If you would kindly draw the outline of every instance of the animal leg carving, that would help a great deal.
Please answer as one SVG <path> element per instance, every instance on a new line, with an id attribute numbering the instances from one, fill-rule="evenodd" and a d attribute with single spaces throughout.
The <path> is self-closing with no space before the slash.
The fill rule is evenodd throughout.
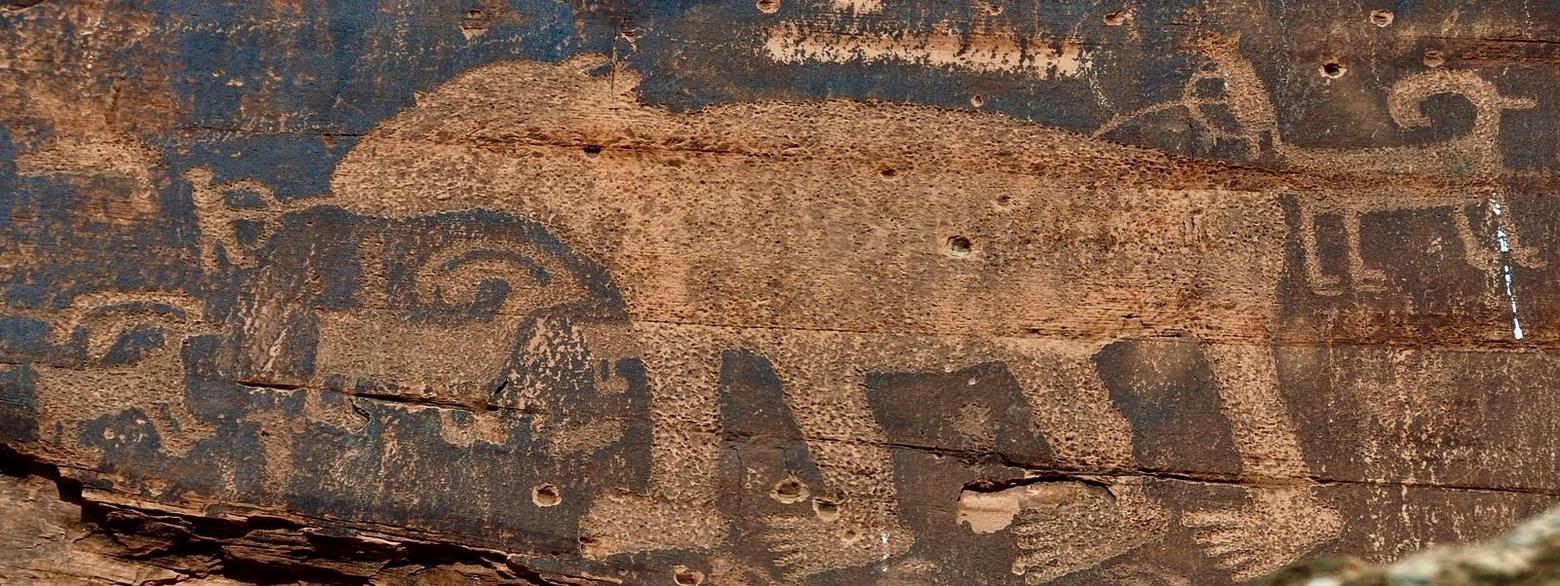
<path id="1" fill-rule="evenodd" d="M 586 541 L 585 555 L 599 559 L 613 554 L 665 550 L 696 550 L 713 548 L 726 538 L 727 522 L 716 506 L 720 446 L 719 375 L 721 352 L 718 336 L 704 328 L 663 326 L 636 329 L 643 349 L 643 358 L 652 389 L 651 412 L 652 435 L 650 489 L 648 494 L 610 493 L 599 496 L 581 522 L 581 534 Z"/>
<path id="2" fill-rule="evenodd" d="M 1304 265 L 1308 281 L 1313 291 L 1320 295 L 1335 296 L 1343 292 L 1341 279 L 1334 275 L 1326 275 L 1321 266 L 1315 218 L 1316 212 L 1308 203 L 1301 202 L 1300 209 L 1299 229 L 1303 251 Z"/>
<path id="3" fill-rule="evenodd" d="M 1342 213 L 1346 235 L 1347 255 L 1351 281 L 1357 290 L 1369 292 L 1380 292 L 1386 290 L 1386 275 L 1382 270 L 1366 266 L 1363 257 L 1363 252 L 1361 242 L 1361 218 L 1363 212 L 1356 210 L 1347 210 Z"/>

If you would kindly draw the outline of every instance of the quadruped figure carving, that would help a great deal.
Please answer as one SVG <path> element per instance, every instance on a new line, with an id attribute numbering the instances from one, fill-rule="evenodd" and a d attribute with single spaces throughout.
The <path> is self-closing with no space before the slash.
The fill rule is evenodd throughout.
<path id="1" fill-rule="evenodd" d="M 747 349 L 769 360 L 822 480 L 829 516 L 765 518 L 761 534 L 790 580 L 877 562 L 906 552 L 914 538 L 901 525 L 887 443 L 863 396 L 863 377 L 869 372 L 947 372 L 993 361 L 1007 365 L 1062 466 L 1119 473 L 1134 468 L 1130 426 L 1101 387 L 1090 357 L 1119 333 L 1047 304 L 1094 295 L 1143 278 L 1089 281 L 1101 268 L 1077 258 L 993 257 L 967 242 L 960 254 L 842 255 L 826 263 L 787 250 L 813 250 L 834 231 L 869 235 L 860 246 L 885 250 L 915 243 L 871 224 L 873 218 L 824 214 L 834 200 L 808 176 L 797 177 L 796 216 L 753 226 L 753 235 L 700 232 L 736 219 L 733 202 L 685 201 L 695 184 L 715 183 L 746 195 L 754 176 L 788 173 L 784 160 L 758 162 L 759 169 L 728 168 L 750 145 L 701 145 L 710 129 L 763 116 L 820 146 L 838 138 L 797 121 L 821 115 L 802 105 L 731 106 L 681 116 L 637 104 L 630 83 L 613 84 L 590 74 L 601 62 L 579 58 L 559 64 L 500 62 L 461 74 L 367 136 L 338 166 L 325 205 L 390 222 L 491 209 L 535 220 L 622 279 L 628 317 L 612 351 L 642 358 L 651 387 L 650 489 L 603 493 L 580 522 L 587 557 L 664 550 L 709 550 L 731 539 L 727 515 L 716 506 L 721 417 L 718 405 L 720 356 L 732 348 Z M 1465 208 L 1489 206 L 1516 262 L 1535 267 L 1542 261 L 1518 242 L 1495 177 L 1505 168 L 1494 141 L 1501 111 L 1531 107 L 1532 101 L 1502 96 L 1486 81 L 1468 72 L 1432 71 L 1395 83 L 1389 100 L 1394 121 L 1406 128 L 1429 123 L 1418 107 L 1429 96 L 1451 92 L 1474 102 L 1478 116 L 1469 135 L 1422 146 L 1351 150 L 1301 148 L 1283 142 L 1263 82 L 1227 41 L 1204 45 L 1212 64 L 1188 81 L 1182 99 L 1108 121 L 1095 135 L 1105 136 L 1135 116 L 1176 107 L 1203 119 L 1202 105 L 1227 106 L 1239 129 L 1208 128 L 1297 167 L 1393 170 L 1427 158 L 1469 169 L 1477 195 L 1426 200 L 1421 207 L 1450 210 L 1471 265 L 1487 268 L 1498 259 L 1479 243 Z M 1307 465 L 1281 394 L 1275 356 L 1265 340 L 1222 340 L 1212 326 L 1203 349 L 1232 429 L 1251 501 L 1242 507 L 1186 512 L 1181 519 L 1220 567 L 1243 579 L 1274 569 L 1337 535 L 1338 512 L 1312 495 Z M 739 322 L 806 294 L 901 286 L 900 274 L 961 276 L 967 261 L 992 262 L 993 293 L 1024 295 L 1043 317 L 1082 333 L 1070 341 L 1000 333 L 997 308 L 940 306 L 929 322 L 900 306 L 859 308 L 867 321 L 858 328 L 782 327 Z M 1334 213 L 1344 220 L 1350 263 L 1346 281 L 1360 290 L 1378 290 L 1383 278 L 1365 263 L 1359 244 L 1359 218 L 1382 208 L 1384 197 L 1303 196 L 1299 228 L 1309 283 L 1320 294 L 1337 294 L 1345 279 L 1325 274 L 1318 259 L 1316 217 Z M 421 261 L 408 298 L 469 301 L 480 297 L 483 275 L 524 274 L 537 268 L 457 246 Z M 453 373 L 470 364 L 363 364 L 373 348 L 340 346 L 355 339 L 419 339 L 360 314 L 320 312 L 322 327 L 357 333 L 320 342 L 321 363 L 350 361 L 371 379 L 416 378 L 418 368 Z M 973 222 L 1018 210 L 1041 222 L 1070 208 L 1041 198 L 1020 205 L 1004 194 L 994 210 L 978 190 L 918 187 L 945 199 L 884 199 L 885 213 L 916 225 L 926 213 L 952 213 Z M 1122 482 L 1107 507 L 1115 536 L 1081 558 L 1097 563 L 1163 532 L 1168 516 L 1132 482 Z M 1274 328 L 1281 241 L 1265 241 L 1255 257 L 1262 268 L 1223 285 L 1254 331 Z M 1081 569 L 1061 562 L 1047 533 L 1066 523 L 1030 514 L 1014 527 L 1015 542 L 1036 552 L 1014 564 L 1027 581 L 1040 582 Z M 223 209 L 209 190 L 198 208 L 211 219 L 205 258 L 246 246 L 228 231 L 234 221 L 271 221 Z M 744 272 L 743 263 L 764 264 L 774 282 L 795 281 L 795 288 L 733 286 L 720 271 Z M 915 175 L 840 166 L 832 172 L 847 182 L 916 181 Z M 608 157 L 598 145 L 576 153 L 557 150 L 579 140 L 653 145 Z M 832 103 L 817 106 L 844 125 L 859 124 L 860 106 Z M 500 337 L 502 333 L 445 329 L 428 335 L 438 339 Z M 521 288 L 525 302 L 545 306 L 558 290 Z M 1015 233 L 1013 246 L 1069 235 Z M 1223 84 L 1222 96 L 1202 98 L 1198 88 L 1212 79 Z M 511 331 L 508 309 L 483 326 Z M 1112 270 L 1152 270 L 1153 255 Z M 1275 210 L 1276 194 L 1239 204 Z M 801 316 L 834 315 L 825 309 L 789 306 Z M 1184 237 L 1187 251 L 1208 249 L 1189 231 Z M 1035 131 L 1039 140 L 1063 143 L 1074 138 Z M 392 280 L 368 267 L 364 283 Z M 1175 293 L 1148 288 L 1141 294 L 1154 300 Z M 395 300 L 368 299 L 365 307 L 389 307 Z M 840 272 L 833 280 L 812 277 L 807 271 Z M 663 146 L 658 131 L 686 142 Z M 195 175 L 191 180 L 211 191 L 209 176 Z M 1218 250 L 1218 256 L 1250 255 L 1248 250 Z M 1196 317 L 1178 317 L 1203 336 Z M 1221 199 L 1182 189 L 1186 198 Z M 981 132 L 985 120 L 959 121 Z M 701 237 L 714 237 L 710 248 L 695 248 Z"/>
<path id="2" fill-rule="evenodd" d="M 1351 289 L 1379 294 L 1387 289 L 1385 272 L 1366 263 L 1361 244 L 1361 218 L 1369 213 L 1415 209 L 1437 210 L 1449 215 L 1469 266 L 1493 273 L 1501 269 L 1506 254 L 1518 265 L 1537 269 L 1545 265 L 1535 249 L 1521 244 L 1501 182 L 1506 167 L 1499 145 L 1500 124 L 1504 111 L 1533 109 L 1537 103 L 1532 98 L 1504 96 L 1494 84 L 1471 70 L 1433 69 L 1398 79 L 1387 91 L 1388 114 L 1401 129 L 1425 128 L 1433 122 L 1421 109 L 1426 99 L 1439 95 L 1458 95 L 1475 108 L 1471 128 L 1456 136 L 1423 144 L 1349 149 L 1305 147 L 1286 142 L 1280 134 L 1271 95 L 1251 63 L 1239 54 L 1237 39 L 1208 38 L 1195 45 L 1209 60 L 1183 83 L 1180 98 L 1111 117 L 1092 134 L 1102 138 L 1131 121 L 1160 111 L 1181 110 L 1215 137 L 1245 144 L 1254 157 L 1271 156 L 1287 167 L 1325 173 L 1387 175 L 1432 166 L 1458 174 L 1456 196 L 1415 197 L 1383 180 L 1371 193 L 1307 193 L 1299 197 L 1299 232 L 1307 281 L 1316 293 L 1333 297 Z M 1332 215 L 1342 220 L 1345 238 L 1346 273 L 1342 276 L 1326 273 L 1319 255 L 1317 217 Z M 1494 225 L 1498 238 L 1480 236 L 1469 219 L 1469 207 Z M 1213 122 L 1205 107 L 1224 107 L 1234 119 L 1235 129 Z"/>
<path id="3" fill-rule="evenodd" d="M 201 302 L 183 293 L 158 291 L 110 291 L 80 296 L 62 311 L 13 311 L 49 324 L 52 341 L 77 358 L 59 363 L 34 363 L 40 419 L 54 424 L 50 428 L 66 434 L 60 439 L 68 444 L 78 440 L 88 421 L 134 408 L 155 430 L 161 451 L 183 457 L 196 443 L 214 434 L 213 426 L 189 410 L 186 395 L 186 367 L 182 353 L 186 340 L 217 331 L 215 325 L 207 322 Z"/>
<path id="4" fill-rule="evenodd" d="M 183 177 L 191 185 L 197 223 L 200 230 L 199 251 L 202 267 L 207 274 L 217 274 L 222 270 L 221 259 L 237 267 L 252 267 L 257 259 L 257 248 L 265 243 L 262 238 L 244 242 L 239 235 L 244 222 L 261 224 L 261 232 L 273 231 L 275 227 L 264 224 L 276 220 L 280 215 L 297 207 L 290 202 L 279 200 L 272 189 L 262 182 L 251 179 L 244 179 L 220 183 L 215 181 L 211 170 L 205 166 L 185 170 Z M 231 201 L 246 195 L 250 196 L 257 201 Z"/>
<path id="5" fill-rule="evenodd" d="M 1156 232 L 1166 246 L 1093 257 L 1059 216 L 1100 206 L 1102 236 L 1128 220 L 1087 184 L 1072 187 L 1065 176 L 925 175 L 934 171 L 879 169 L 833 151 L 903 148 L 875 144 L 895 132 L 938 133 L 937 124 L 953 125 L 1032 154 L 1048 147 L 1058 155 L 1096 152 L 1102 143 L 1031 125 L 1016 139 L 1009 121 L 942 111 L 853 103 L 732 105 L 681 115 L 638 104 L 630 72 L 592 74 L 607 67 L 600 59 L 579 57 L 558 64 L 512 61 L 476 68 L 448 82 L 366 136 L 336 168 L 330 202 L 366 215 L 390 217 L 441 210 L 495 209 L 541 222 L 576 250 L 602 262 L 622 283 L 632 336 L 651 384 L 650 490 L 601 494 L 580 523 L 587 557 L 652 551 L 707 551 L 736 538 L 718 505 L 720 358 L 730 348 L 748 349 L 771 362 L 817 469 L 831 515 L 770 518 L 756 537 L 771 546 L 787 581 L 802 581 L 833 569 L 875 564 L 907 551 L 914 538 L 902 526 L 888 445 L 864 398 L 863 376 L 871 372 L 943 372 L 989 362 L 1006 363 L 1062 467 L 1119 474 L 1133 470 L 1132 429 L 1100 384 L 1091 356 L 1122 334 L 1103 317 L 1071 310 L 1078 298 L 1095 298 L 1099 307 L 1176 299 L 1181 282 L 1156 279 L 1164 250 L 1210 251 L 1259 268 L 1210 279 L 1211 297 L 1236 301 L 1232 322 L 1270 328 L 1282 248 L 1275 238 L 1258 251 L 1189 228 Z M 1248 576 L 1279 565 L 1336 534 L 1338 514 L 1311 495 L 1298 440 L 1279 394 L 1275 360 L 1265 343 L 1242 340 L 1207 346 L 1248 476 L 1261 481 L 1249 506 L 1200 518 L 1212 535 L 1285 536 L 1249 546 L 1224 541 L 1225 567 Z M 1169 517 L 1135 482 L 1119 482 L 1099 512 L 1112 534 L 1067 555 L 1047 533 L 1067 523 L 1031 514 L 1015 539 L 1035 552 L 1014 566 L 1032 583 L 1068 574 L 1130 549 L 1163 532 Z M 1229 198 L 1172 184 L 1151 202 L 1181 214 L 1203 205 L 1221 231 L 1278 217 L 1276 197 Z M 950 254 L 939 216 L 988 227 L 981 243 Z M 1015 335 L 1002 329 L 1026 320 L 1051 324 L 1058 336 Z M 816 159 L 816 169 L 763 153 L 768 149 Z M 1219 332 L 1192 315 L 1170 317 L 1200 331 Z M 957 293 L 934 286 L 945 281 L 967 283 L 973 291 Z M 757 130 L 739 140 L 724 129 L 736 123 Z M 1110 144 L 1126 158 L 1159 156 Z M 885 295 L 876 303 L 850 297 L 864 290 Z M 1123 282 L 1139 288 L 1121 302 Z M 1071 245 L 1060 254 L 1038 243 Z M 1231 205 L 1262 211 L 1256 220 Z"/>
<path id="6" fill-rule="evenodd" d="M 570 402 L 618 401 L 628 384 L 623 361 L 638 360 L 650 380 L 648 488 L 620 487 L 578 507 L 582 554 L 596 559 L 664 550 L 709 551 L 739 538 L 719 502 L 721 356 L 738 347 L 770 363 L 823 490 L 781 494 L 817 514 L 762 516 L 754 536 L 774 554 L 783 581 L 798 582 L 841 568 L 867 567 L 912 550 L 887 434 L 865 395 L 869 375 L 885 371 L 943 373 L 999 362 L 1012 374 L 1024 412 L 1053 447 L 1060 468 L 1088 480 L 1055 492 L 1069 506 L 1021 509 L 1007 530 L 1021 554 L 1010 567 L 1031 584 L 1099 565 L 1165 533 L 1172 517 L 1134 478 L 1133 426 L 1114 406 L 1092 359 L 1102 346 L 1123 336 L 1172 333 L 1202 340 L 1249 485 L 1249 504 L 1179 515 L 1218 566 L 1246 579 L 1293 560 L 1339 533 L 1339 512 L 1318 499 L 1282 394 L 1272 347 L 1280 243 L 1262 239 L 1248 250 L 1186 229 L 1134 250 L 1128 212 L 1109 209 L 1108 179 L 1067 182 L 1012 153 L 1032 145 L 1000 142 L 1019 133 L 1087 163 L 1144 160 L 1153 154 L 999 119 L 892 104 L 738 104 L 676 114 L 635 101 L 633 76 L 596 57 L 558 63 L 502 62 L 476 68 L 427 93 L 363 138 L 336 169 L 329 195 L 285 201 L 259 180 L 217 181 L 207 168 L 190 169 L 201 267 L 210 275 L 246 270 L 256 284 L 235 307 L 239 361 L 260 375 L 242 382 L 304 390 L 308 423 L 351 431 L 364 423 L 357 399 L 400 401 L 440 410 L 438 437 L 462 449 L 533 439 L 544 457 L 577 461 L 626 436 L 627 418 L 581 419 Z M 1431 124 L 1421 107 L 1432 95 L 1459 95 L 1475 108 L 1471 130 L 1430 144 L 1356 149 L 1309 148 L 1285 142 L 1264 81 L 1228 39 L 1199 44 L 1210 63 L 1187 80 L 1179 99 L 1120 115 L 1097 128 L 1096 140 L 1144 115 L 1181 108 L 1213 134 L 1297 169 L 1359 173 L 1412 169 L 1431 163 L 1462 170 L 1459 195 L 1411 198 L 1384 184 L 1372 194 L 1311 193 L 1297 199 L 1305 279 L 1317 295 L 1388 291 L 1387 275 L 1362 250 L 1362 218 L 1383 211 L 1422 209 L 1448 213 L 1470 267 L 1544 266 L 1536 250 L 1521 243 L 1501 181 L 1507 166 L 1496 140 L 1505 112 L 1534 108 L 1534 99 L 1508 96 L 1473 71 L 1434 70 L 1402 78 L 1388 89 L 1389 114 L 1403 130 Z M 60 312 L 20 312 L 48 325 L 50 341 L 82 357 L 72 363 L 36 364 L 41 418 L 79 436 L 89 417 L 136 407 L 151 421 L 163 450 L 180 457 L 215 431 L 185 405 L 183 343 L 213 330 L 199 301 L 180 293 L 126 291 L 84 296 Z M 1130 185 L 1132 203 L 1151 206 L 1179 197 L 1214 213 L 1277 208 L 1270 193 L 1226 204 L 1207 186 Z M 1213 255 L 1250 256 L 1252 269 L 1226 283 L 1195 270 L 1164 279 L 1160 257 L 1211 249 Z M 1346 268 L 1340 276 L 1323 268 L 1318 220 L 1336 217 L 1343 225 Z M 938 156 L 960 163 L 1007 160 L 1017 169 L 935 170 Z M 901 144 L 857 146 L 899 130 L 933 157 Z M 1469 211 L 1483 213 L 1499 239 L 1482 238 Z M 1104 537 L 1084 542 L 1062 532 L 1087 524 Z M 1228 108 L 1234 129 L 1212 122 L 1210 106 Z M 55 171 L 53 154 L 32 159 L 35 174 Z M 1122 566 L 1119 575 L 1152 575 L 1154 570 Z M 1210 306 L 1231 324 L 1196 315 Z M 970 139 L 931 125 L 943 119 Z"/>

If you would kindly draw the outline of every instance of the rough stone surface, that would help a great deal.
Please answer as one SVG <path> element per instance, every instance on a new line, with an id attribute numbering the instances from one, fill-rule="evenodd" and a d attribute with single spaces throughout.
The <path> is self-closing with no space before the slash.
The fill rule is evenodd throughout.
<path id="1" fill-rule="evenodd" d="M 1259 581 L 1266 586 L 1373 586 L 1403 584 L 1430 584 L 1452 586 L 1472 586 L 1494 584 L 1525 585 L 1553 584 L 1560 580 L 1560 509 L 1552 511 L 1526 522 L 1497 539 L 1471 546 L 1439 546 L 1384 567 L 1374 567 L 1353 557 L 1325 558 L 1285 569 Z"/>
<path id="2" fill-rule="evenodd" d="M 1560 362 L 1560 237 L 1557 169 L 1560 8 L 1535 2 L 904 1 L 390 0 L 211 2 L 204 0 L 0 0 L 0 462 L 0 581 L 676 584 L 1224 584 L 1342 553 L 1382 564 L 1435 544 L 1486 539 L 1553 504 L 1560 488 Z"/>

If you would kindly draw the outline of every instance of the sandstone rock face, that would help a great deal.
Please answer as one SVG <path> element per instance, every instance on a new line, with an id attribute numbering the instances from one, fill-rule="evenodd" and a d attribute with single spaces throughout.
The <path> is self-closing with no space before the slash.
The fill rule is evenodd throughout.
<path id="1" fill-rule="evenodd" d="M 1484 539 L 1549 506 L 1560 491 L 1560 366 L 1548 347 L 1560 339 L 1555 70 L 1560 8 L 1525 2 L 1356 3 L 792 0 L 737 2 L 478 0 L 448 3 L 45 0 L 0 6 L 0 404 L 0 581 L 648 584 L 1223 584 L 1341 553 L 1381 564 L 1434 544 Z"/>
<path id="2" fill-rule="evenodd" d="M 1490 584 L 1551 584 L 1560 579 L 1560 566 L 1556 562 L 1560 547 L 1560 511 L 1552 510 L 1524 523 L 1497 539 L 1470 546 L 1439 546 L 1386 566 L 1374 566 L 1352 557 L 1324 558 L 1292 566 L 1263 579 L 1261 583 L 1274 586 L 1301 585 L 1364 586 L 1382 584 L 1432 584 L 1452 586 L 1468 586 Z"/>

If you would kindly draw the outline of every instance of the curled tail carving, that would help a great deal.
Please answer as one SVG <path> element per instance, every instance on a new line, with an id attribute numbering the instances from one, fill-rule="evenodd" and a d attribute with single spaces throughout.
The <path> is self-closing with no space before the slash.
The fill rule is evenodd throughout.
<path id="1" fill-rule="evenodd" d="M 1285 159 L 1304 158 L 1318 154 L 1316 150 L 1285 144 L 1278 132 L 1278 119 L 1268 89 L 1251 63 L 1240 55 L 1237 38 L 1208 37 L 1197 41 L 1192 46 L 1208 58 L 1207 62 L 1187 80 L 1178 99 L 1115 116 L 1101 125 L 1093 135 L 1101 136 L 1136 118 L 1168 109 L 1183 108 L 1195 119 L 1206 123 L 1198 108 L 1207 105 L 1221 105 L 1227 108 L 1238 129 L 1214 133 L 1245 141 L 1255 148 L 1265 143 Z M 1536 102 L 1531 98 L 1506 96 L 1492 83 L 1473 71 L 1439 69 L 1411 75 L 1394 83 L 1388 94 L 1388 111 L 1395 124 L 1403 129 L 1424 128 L 1434 123 L 1420 108 L 1432 96 L 1447 94 L 1460 96 L 1472 104 L 1476 113 L 1473 127 L 1466 138 L 1492 145 L 1498 134 L 1503 111 L 1535 108 Z M 1201 87 L 1211 79 L 1220 83 L 1216 88 Z"/>
<path id="2" fill-rule="evenodd" d="M 1499 130 L 1500 118 L 1504 110 L 1534 108 L 1537 102 L 1530 98 L 1503 96 L 1493 83 L 1470 71 L 1456 70 L 1435 70 L 1410 76 L 1395 83 L 1388 96 L 1389 113 L 1396 124 L 1403 128 L 1422 128 L 1430 125 L 1432 121 L 1420 108 L 1429 97 L 1445 94 L 1459 95 L 1475 107 L 1475 120 L 1471 135 L 1482 140 L 1494 140 Z"/>

